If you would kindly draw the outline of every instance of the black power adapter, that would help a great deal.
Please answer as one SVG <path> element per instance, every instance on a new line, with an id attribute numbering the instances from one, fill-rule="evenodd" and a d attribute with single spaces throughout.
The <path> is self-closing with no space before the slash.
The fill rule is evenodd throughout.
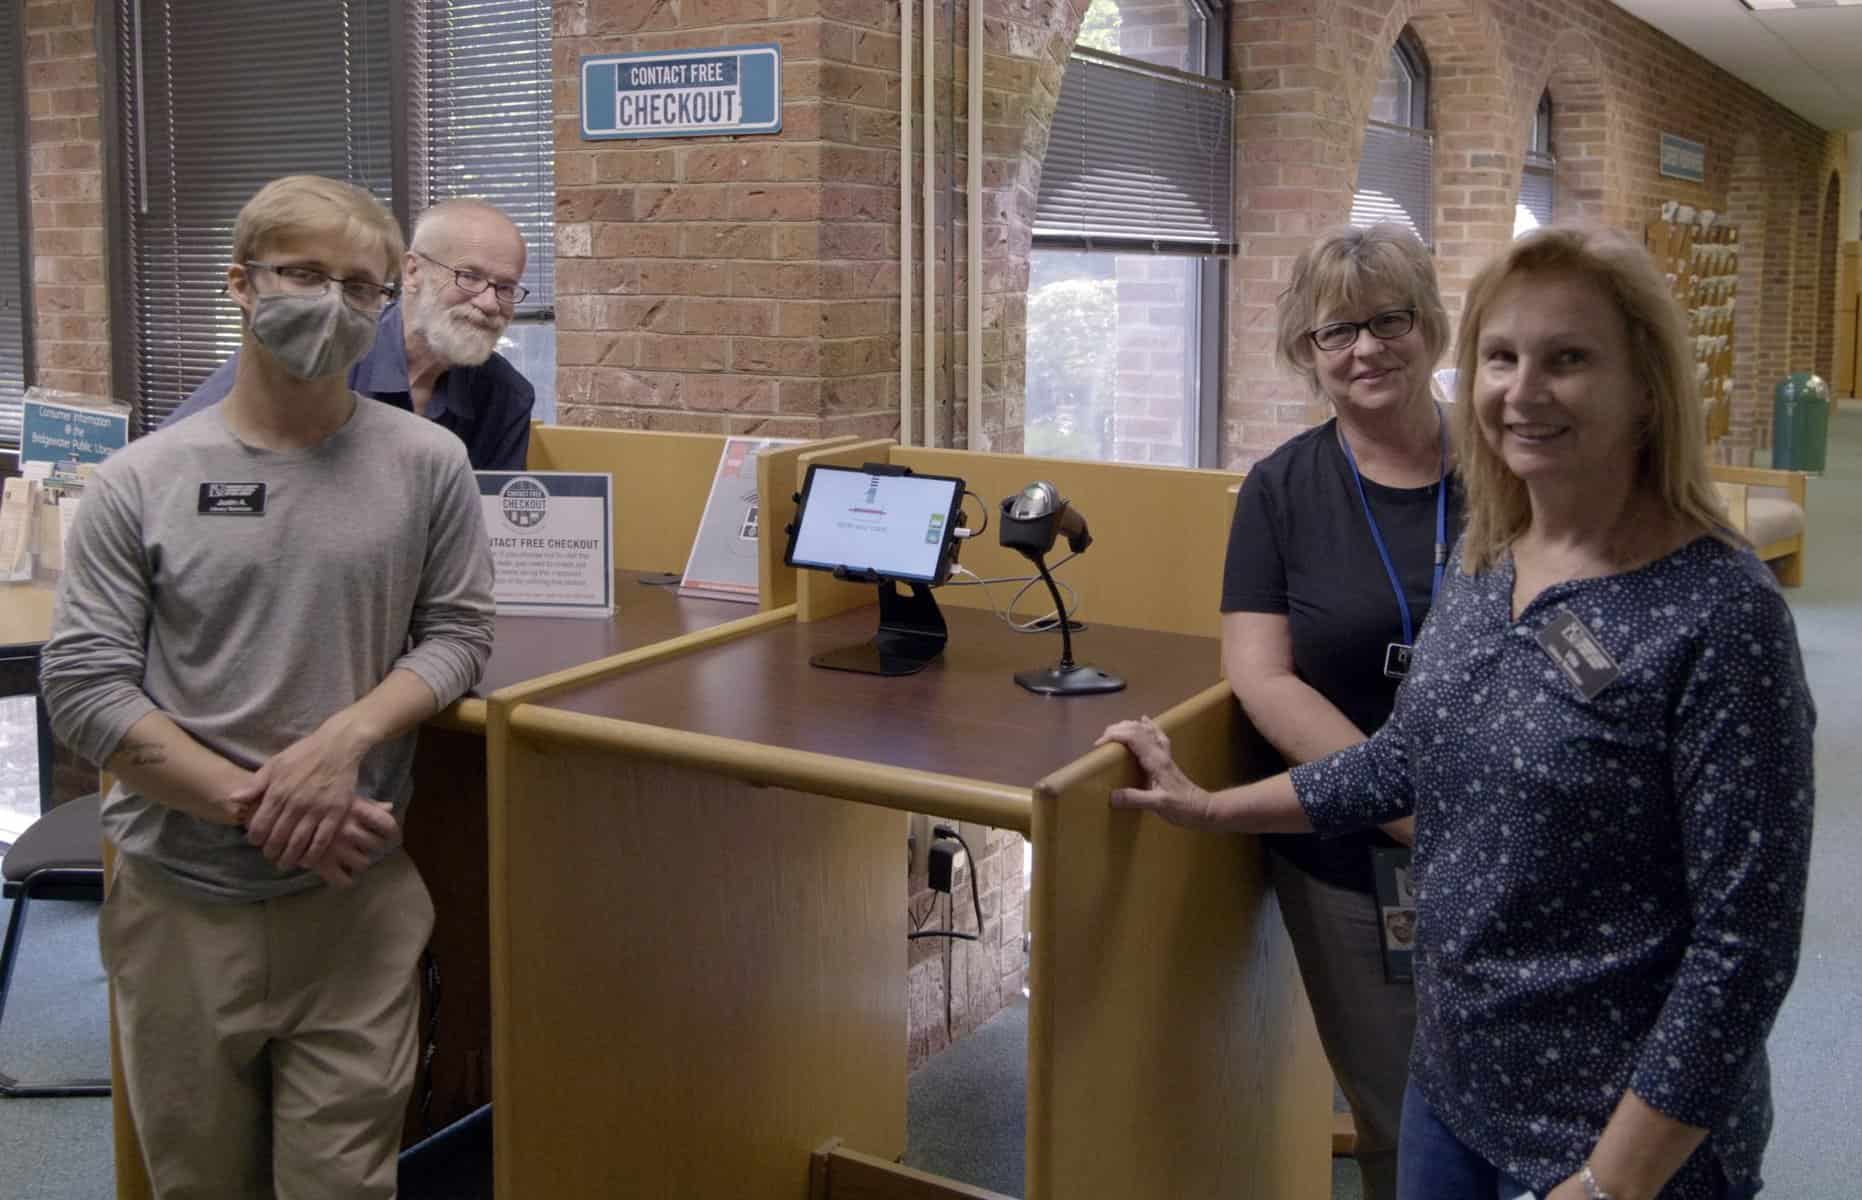
<path id="1" fill-rule="evenodd" d="M 944 835 L 940 827 L 939 835 L 928 848 L 927 861 L 928 886 L 934 891 L 947 894 L 952 891 L 956 871 L 963 851 L 960 843 Z"/>

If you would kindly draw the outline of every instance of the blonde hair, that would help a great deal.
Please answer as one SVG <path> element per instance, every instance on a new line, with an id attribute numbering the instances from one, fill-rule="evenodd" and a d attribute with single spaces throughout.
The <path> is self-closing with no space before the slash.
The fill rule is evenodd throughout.
<path id="1" fill-rule="evenodd" d="M 1431 367 L 1447 349 L 1450 326 L 1429 252 L 1410 229 L 1393 223 L 1379 223 L 1366 228 L 1344 227 L 1328 231 L 1296 258 L 1289 285 L 1278 297 L 1276 353 L 1282 365 L 1302 375 L 1315 395 L 1322 395 L 1315 363 L 1316 348 L 1308 335 L 1326 310 L 1357 308 L 1373 300 L 1391 299 L 1413 309 Z"/>
<path id="2" fill-rule="evenodd" d="M 1683 315 L 1652 259 L 1640 244 L 1619 231 L 1603 228 L 1545 227 L 1526 234 L 1480 270 L 1467 294 L 1457 341 L 1455 431 L 1465 495 L 1466 525 L 1460 542 L 1463 571 L 1473 575 L 1493 564 L 1531 522 L 1527 488 L 1481 434 L 1472 396 L 1478 371 L 1480 331 L 1505 286 L 1524 276 L 1555 273 L 1579 276 L 1611 298 L 1626 329 L 1632 366 L 1650 401 L 1641 428 L 1637 478 L 1670 518 L 1697 525 L 1736 545 L 1744 541 L 1729 526 L 1707 470 L 1704 429 L 1696 400 L 1695 372 Z"/>
<path id="3" fill-rule="evenodd" d="M 384 256 L 383 284 L 398 280 L 404 247 L 401 231 L 389 210 L 369 192 L 344 182 L 312 175 L 297 175 L 278 178 L 263 186 L 240 210 L 234 228 L 233 261 L 242 263 L 260 258 L 277 241 L 295 238 L 360 238 L 372 242 Z"/>

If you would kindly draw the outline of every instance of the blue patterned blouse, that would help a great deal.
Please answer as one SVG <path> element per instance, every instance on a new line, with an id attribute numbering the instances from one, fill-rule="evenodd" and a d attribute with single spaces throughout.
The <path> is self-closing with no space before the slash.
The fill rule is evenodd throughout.
<path id="1" fill-rule="evenodd" d="M 1740 1193 L 1754 1191 L 1772 1119 L 1765 1040 L 1796 970 L 1811 836 L 1813 710 L 1790 614 L 1770 575 L 1752 553 L 1704 536 L 1661 560 L 1622 575 L 1554 584 L 1513 620 L 1511 556 L 1478 577 L 1452 566 L 1390 720 L 1373 739 L 1291 772 L 1301 803 L 1320 833 L 1340 833 L 1415 812 L 1419 1018 L 1411 1076 L 1439 1117 L 1472 1149 L 1538 1191 L 1550 1190 L 1582 1164 L 1626 1088 L 1668 1116 L 1711 1132 L 1662 1195 L 1679 1200 L 1715 1196 L 1721 1171 Z M 1616 679 L 1588 701 L 1534 636 L 1565 609 L 1578 618 L 1621 670 Z"/>

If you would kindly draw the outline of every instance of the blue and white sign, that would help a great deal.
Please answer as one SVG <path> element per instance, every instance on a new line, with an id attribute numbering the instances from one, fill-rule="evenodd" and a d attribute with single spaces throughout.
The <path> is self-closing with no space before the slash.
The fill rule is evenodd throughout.
<path id="1" fill-rule="evenodd" d="M 612 475 L 604 473 L 478 471 L 477 475 L 494 571 L 494 601 L 499 615 L 610 617 L 614 609 L 611 528 Z"/>
<path id="2" fill-rule="evenodd" d="M 1698 183 L 1705 182 L 1705 164 L 1706 148 L 1704 144 L 1664 132 L 1660 136 L 1660 175 Z"/>
<path id="3" fill-rule="evenodd" d="M 21 463 L 32 462 L 93 464 L 102 462 L 110 453 L 123 447 L 127 441 L 128 419 L 126 411 L 83 407 L 34 399 L 29 396 L 24 402 L 22 416 Z"/>
<path id="4" fill-rule="evenodd" d="M 636 53 L 583 58 L 581 73 L 582 132 L 585 139 L 651 138 L 774 133 L 782 127 L 780 46 L 769 43 L 688 51 Z"/>

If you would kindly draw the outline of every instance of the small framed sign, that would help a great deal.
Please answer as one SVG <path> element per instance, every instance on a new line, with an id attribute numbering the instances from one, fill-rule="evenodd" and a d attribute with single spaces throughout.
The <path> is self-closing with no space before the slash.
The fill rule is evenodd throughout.
<path id="1" fill-rule="evenodd" d="M 612 475 L 604 473 L 478 471 L 477 475 L 495 573 L 494 597 L 498 614 L 591 617 L 611 617 L 614 609 L 611 531 Z"/>
<path id="2" fill-rule="evenodd" d="M 583 138 L 591 140 L 775 133 L 781 129 L 781 48 L 775 43 L 759 44 L 672 52 L 645 52 L 583 58 L 581 65 L 581 122 Z"/>
<path id="3" fill-rule="evenodd" d="M 1660 136 L 1660 172 L 1662 176 L 1698 183 L 1705 182 L 1705 164 L 1706 148 L 1704 144 L 1664 132 Z"/>

